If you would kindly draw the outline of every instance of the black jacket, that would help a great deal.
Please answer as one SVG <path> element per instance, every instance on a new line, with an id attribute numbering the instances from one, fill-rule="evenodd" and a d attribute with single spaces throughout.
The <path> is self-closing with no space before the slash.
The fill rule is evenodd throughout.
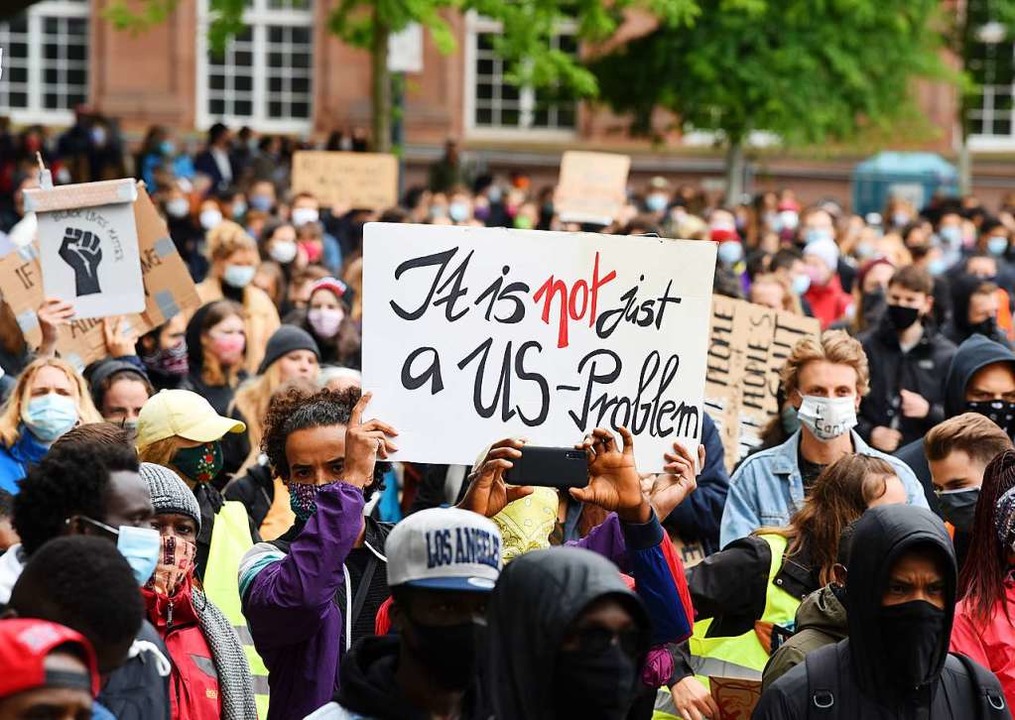
<path id="1" fill-rule="evenodd" d="M 871 367 L 870 392 L 860 403 L 857 431 L 869 444 L 871 431 L 878 426 L 891 427 L 895 419 L 904 444 L 923 437 L 931 428 L 946 418 L 943 403 L 945 391 L 941 381 L 956 352 L 956 346 L 937 331 L 930 321 L 925 322 L 923 334 L 915 347 L 905 354 L 899 344 L 897 333 L 885 314 L 875 329 L 859 337 Z M 917 393 L 930 403 L 930 410 L 926 418 L 906 418 L 901 414 L 900 391 L 904 389 Z"/>
<path id="2" fill-rule="evenodd" d="M 268 513 L 274 499 L 274 483 L 270 466 L 257 464 L 249 468 L 246 475 L 235 478 L 228 483 L 223 491 L 223 495 L 226 500 L 241 502 L 245 507 L 251 522 L 256 527 L 260 527 Z"/>
<path id="3" fill-rule="evenodd" d="M 950 324 L 945 328 L 945 334 L 956 344 L 961 344 L 967 339 L 977 334 L 970 325 L 968 319 L 969 304 L 974 290 L 982 284 L 983 280 L 972 276 L 962 275 L 955 279 L 952 285 L 952 315 Z M 1006 346 L 1010 345 L 1003 333 L 995 326 L 987 338 Z"/>
<path id="4" fill-rule="evenodd" d="M 169 677 L 160 675 L 157 662 L 151 652 L 143 650 L 112 672 L 97 699 L 119 720 L 170 720 Z M 156 630 L 147 620 L 143 620 L 136 640 L 151 643 L 169 660 L 169 654 L 164 643 Z"/>

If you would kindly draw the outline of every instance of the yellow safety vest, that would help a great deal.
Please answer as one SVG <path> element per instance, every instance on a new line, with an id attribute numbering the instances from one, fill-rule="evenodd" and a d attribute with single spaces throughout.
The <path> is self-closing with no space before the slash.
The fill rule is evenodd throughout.
<path id="1" fill-rule="evenodd" d="M 708 688 L 709 676 L 742 678 L 760 681 L 770 655 L 761 642 L 754 628 L 739 636 L 717 637 L 706 637 L 713 618 L 708 618 L 695 623 L 689 643 L 693 667 L 699 680 Z M 771 563 L 766 590 L 766 604 L 760 622 L 787 627 L 794 621 L 800 601 L 773 582 L 781 568 L 788 541 L 786 537 L 776 534 L 758 535 L 767 542 L 771 550 Z M 677 717 L 668 688 L 662 687 L 658 694 L 653 720 L 670 720 Z"/>
<path id="2" fill-rule="evenodd" d="M 247 512 L 242 503 L 231 501 L 225 503 L 216 515 L 203 587 L 206 595 L 220 610 L 232 625 L 240 640 L 247 658 L 253 680 L 255 699 L 259 717 L 267 717 L 269 693 L 267 669 L 256 651 L 242 611 L 238 579 L 239 563 L 244 555 L 253 545 L 250 532 Z"/>

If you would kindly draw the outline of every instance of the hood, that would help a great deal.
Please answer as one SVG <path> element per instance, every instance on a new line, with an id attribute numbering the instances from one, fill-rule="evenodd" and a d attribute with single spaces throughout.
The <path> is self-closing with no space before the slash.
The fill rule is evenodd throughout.
<path id="1" fill-rule="evenodd" d="M 893 668 L 888 666 L 881 626 L 881 602 L 892 565 L 904 552 L 917 546 L 929 547 L 943 559 L 945 566 L 945 624 L 939 643 L 938 662 L 924 683 L 929 684 L 938 678 L 946 658 L 953 620 L 957 582 L 955 556 L 951 541 L 941 519 L 927 509 L 904 505 L 887 505 L 867 510 L 856 525 L 851 547 L 848 569 L 846 604 L 853 671 L 862 690 L 876 698 L 886 700 L 898 696 L 898 689 L 892 685 Z"/>
<path id="2" fill-rule="evenodd" d="M 208 303 L 198 308 L 187 325 L 185 333 L 185 341 L 187 346 L 189 369 L 191 374 L 198 375 L 203 368 L 204 359 L 201 341 L 201 327 L 212 303 Z"/>
<path id="3" fill-rule="evenodd" d="M 398 685 L 395 678 L 399 649 L 399 639 L 397 635 L 364 637 L 355 643 L 340 664 L 340 690 L 336 699 L 344 708 L 358 714 L 376 717 L 423 718 L 424 714 L 410 706 L 398 691 Z"/>
<path id="4" fill-rule="evenodd" d="M 983 283 L 982 279 L 969 275 L 961 275 L 952 282 L 951 292 L 952 298 L 952 323 L 961 336 L 968 336 L 971 331 L 968 319 L 968 310 L 971 297 L 975 289 Z"/>
<path id="5" fill-rule="evenodd" d="M 640 600 L 624 583 L 616 566 L 601 556 L 587 550 L 570 547 L 558 547 L 526 553 L 504 568 L 493 593 L 488 611 L 489 631 L 488 677 L 499 680 L 489 684 L 495 717 L 534 720 L 550 720 L 554 717 L 552 695 L 556 655 L 567 629 L 592 602 L 608 596 L 616 597 L 627 607 L 643 632 L 643 649 L 639 664 L 639 675 L 650 640 L 650 622 Z"/>
<path id="6" fill-rule="evenodd" d="M 797 611 L 795 630 L 796 634 L 805 629 L 816 630 L 840 639 L 846 638 L 848 631 L 846 610 L 833 590 L 831 586 L 826 586 L 808 595 L 802 602 Z"/>
<path id="7" fill-rule="evenodd" d="M 975 333 L 961 344 L 953 358 L 946 377 L 945 413 L 948 418 L 965 412 L 965 396 L 966 386 L 973 375 L 984 366 L 998 362 L 1009 362 L 1015 364 L 1015 353 L 1004 346 L 981 335 Z"/>

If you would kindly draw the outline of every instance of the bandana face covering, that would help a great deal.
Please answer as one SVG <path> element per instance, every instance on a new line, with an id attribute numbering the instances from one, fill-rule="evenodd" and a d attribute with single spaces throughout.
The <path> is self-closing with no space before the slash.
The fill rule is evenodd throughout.
<path id="1" fill-rule="evenodd" d="M 175 536 L 162 536 L 161 541 L 161 548 L 158 562 L 154 574 L 145 586 L 166 598 L 175 596 L 184 581 L 194 573 L 194 559 L 196 552 L 196 546 L 189 541 L 180 539 Z"/>
<path id="2" fill-rule="evenodd" d="M 174 454 L 171 464 L 186 477 L 196 483 L 204 483 L 211 482 L 222 469 L 223 461 L 223 453 L 219 442 L 215 441 L 191 448 L 181 448 Z"/>
<path id="3" fill-rule="evenodd" d="M 301 522 L 306 523 L 316 510 L 316 498 L 320 491 L 335 484 L 331 483 L 320 485 L 316 485 L 305 483 L 290 483 L 288 487 L 290 495 L 290 506 L 297 519 Z"/>

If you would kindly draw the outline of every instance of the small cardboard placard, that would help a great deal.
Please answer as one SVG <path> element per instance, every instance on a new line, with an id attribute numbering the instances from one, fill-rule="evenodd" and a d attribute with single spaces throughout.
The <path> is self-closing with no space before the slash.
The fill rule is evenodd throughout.
<path id="1" fill-rule="evenodd" d="M 294 194 L 306 192 L 312 194 L 322 206 L 355 209 L 381 210 L 396 206 L 398 198 L 398 162 L 396 157 L 390 154 L 318 151 L 300 151 L 293 154 L 292 169 L 292 190 Z"/>
<path id="2" fill-rule="evenodd" d="M 616 154 L 578 151 L 568 151 L 563 154 L 554 202 L 555 211 L 563 222 L 591 223 L 605 225 L 610 225 L 619 214 L 626 201 L 626 189 L 631 160 L 629 156 Z"/>
<path id="3" fill-rule="evenodd" d="M 721 677 L 708 677 L 712 696 L 719 708 L 720 712 L 718 720 L 749 720 L 760 698 L 762 685 L 761 681 Z"/>
<path id="4" fill-rule="evenodd" d="M 77 319 L 99 318 L 142 311 L 145 304 L 136 225 L 132 205 L 138 195 L 135 181 L 127 179 L 25 190 L 25 210 L 36 212 L 38 222 L 38 242 L 45 295 L 74 303 Z"/>
<path id="5" fill-rule="evenodd" d="M 118 313 L 125 316 L 127 329 L 141 335 L 160 325 L 178 313 L 194 309 L 201 305 L 193 282 L 170 237 L 165 223 L 159 215 L 146 192 L 140 191 L 133 203 L 133 213 L 138 239 L 139 261 L 142 276 L 144 305 L 142 314 Z M 36 312 L 45 299 L 43 273 L 37 244 L 9 254 L 0 261 L 0 286 L 4 301 L 10 306 L 29 345 L 36 348 L 41 342 L 41 330 Z M 78 318 L 67 326 L 61 327 L 57 347 L 58 354 L 79 369 L 107 355 L 101 318 Z"/>
<path id="6" fill-rule="evenodd" d="M 727 467 L 730 471 L 755 448 L 761 444 L 760 434 L 768 422 L 780 413 L 777 397 L 780 383 L 779 373 L 796 343 L 805 336 L 820 337 L 820 326 L 817 320 L 718 295 L 713 300 L 705 395 L 706 410 L 715 422 L 723 442 Z"/>

